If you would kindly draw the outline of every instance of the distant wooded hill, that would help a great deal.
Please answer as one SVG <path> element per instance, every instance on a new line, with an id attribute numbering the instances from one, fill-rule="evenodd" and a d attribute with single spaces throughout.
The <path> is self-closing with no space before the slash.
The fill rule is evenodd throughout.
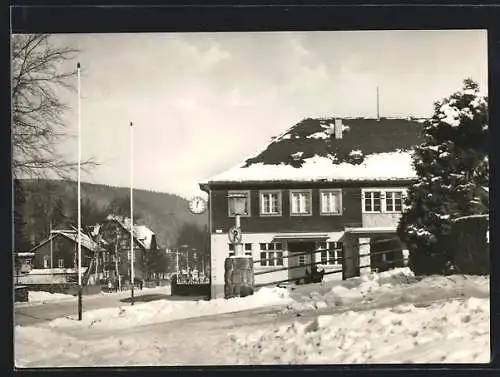
<path id="1" fill-rule="evenodd" d="M 202 230 L 208 223 L 208 214 L 196 215 L 189 212 L 187 200 L 177 195 L 138 189 L 134 191 L 134 215 L 137 219 L 136 223 L 146 225 L 155 232 L 161 247 L 174 246 L 183 226 L 187 224 L 195 225 Z M 49 211 L 57 211 L 74 220 L 77 212 L 77 183 L 72 181 L 39 180 L 24 179 L 20 181 L 24 195 L 25 201 L 20 213 L 25 224 L 25 233 L 32 243 L 39 242 L 43 234 L 47 235 Z M 117 203 L 127 210 L 129 198 L 130 189 L 125 187 L 115 187 L 97 184 L 81 183 L 82 202 L 92 204 L 92 212 L 106 212 Z M 82 204 L 82 213 L 86 212 L 88 206 Z"/>

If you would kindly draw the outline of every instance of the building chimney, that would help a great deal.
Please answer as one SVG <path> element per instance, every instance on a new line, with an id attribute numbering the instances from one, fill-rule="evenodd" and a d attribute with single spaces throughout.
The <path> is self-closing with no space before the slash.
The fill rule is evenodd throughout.
<path id="1" fill-rule="evenodd" d="M 342 139 L 342 129 L 343 125 L 342 124 L 342 120 L 340 119 L 335 119 L 335 127 L 334 125 L 335 131 L 335 139 Z"/>

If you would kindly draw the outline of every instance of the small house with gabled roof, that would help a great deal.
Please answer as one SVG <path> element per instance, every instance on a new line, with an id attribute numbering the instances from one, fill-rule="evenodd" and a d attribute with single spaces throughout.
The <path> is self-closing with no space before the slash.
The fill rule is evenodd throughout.
<path id="1" fill-rule="evenodd" d="M 292 257 L 262 262 L 253 269 L 257 271 L 295 265 L 306 265 L 312 262 L 324 262 L 322 266 L 328 270 L 341 268 L 340 255 L 344 241 L 358 243 L 361 254 L 377 249 L 376 239 L 395 237 L 397 225 L 403 209 L 403 201 L 408 185 L 417 178 L 412 163 L 412 149 L 424 141 L 423 120 L 394 118 L 332 118 L 314 119 L 308 118 L 296 124 L 275 138 L 259 152 L 233 167 L 201 183 L 200 188 L 209 194 L 210 209 L 211 265 L 212 297 L 222 297 L 224 293 L 224 259 L 234 253 L 226 234 L 234 224 L 234 217 L 228 195 L 238 193 L 246 195 L 246 212 L 240 218 L 245 252 L 256 260 L 286 256 Z M 297 268 L 254 277 L 256 284 L 305 275 L 303 270 Z M 327 248 L 324 252 L 295 257 L 291 254 Z M 367 260 L 376 267 L 377 256 Z"/>
<path id="2" fill-rule="evenodd" d="M 33 247 L 30 251 L 33 255 L 33 267 L 36 269 L 71 269 L 77 266 L 78 235 L 77 230 L 71 229 L 69 230 L 52 230 L 49 236 L 38 244 Z M 102 250 L 100 246 L 86 234 L 82 232 L 81 237 L 82 263 L 82 267 L 88 267 L 95 254 Z"/>

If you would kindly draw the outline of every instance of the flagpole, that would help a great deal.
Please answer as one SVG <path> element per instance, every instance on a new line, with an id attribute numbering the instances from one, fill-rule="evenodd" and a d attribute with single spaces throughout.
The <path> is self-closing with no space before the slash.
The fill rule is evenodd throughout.
<path id="1" fill-rule="evenodd" d="M 78 237 L 78 303 L 78 320 L 81 321 L 82 319 L 82 277 L 81 270 L 82 266 L 81 261 L 82 258 L 81 253 L 81 92 L 80 69 L 80 64 L 78 61 L 77 66 L 78 97 Z"/>
<path id="2" fill-rule="evenodd" d="M 134 262 L 135 257 L 134 250 L 134 245 L 133 232 L 134 228 L 133 207 L 133 124 L 134 123 L 130 122 L 130 181 L 131 179 L 130 188 L 130 203 L 131 225 L 131 241 L 130 239 L 131 251 L 130 250 L 131 257 L 131 305 L 134 305 Z"/>

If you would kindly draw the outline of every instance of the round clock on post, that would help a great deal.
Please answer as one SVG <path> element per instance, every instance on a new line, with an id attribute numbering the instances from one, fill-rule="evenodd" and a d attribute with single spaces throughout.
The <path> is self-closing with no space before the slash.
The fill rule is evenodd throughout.
<path id="1" fill-rule="evenodd" d="M 189 209 L 192 213 L 196 214 L 200 214 L 206 211 L 207 207 L 206 202 L 202 197 L 196 196 L 189 201 Z"/>

